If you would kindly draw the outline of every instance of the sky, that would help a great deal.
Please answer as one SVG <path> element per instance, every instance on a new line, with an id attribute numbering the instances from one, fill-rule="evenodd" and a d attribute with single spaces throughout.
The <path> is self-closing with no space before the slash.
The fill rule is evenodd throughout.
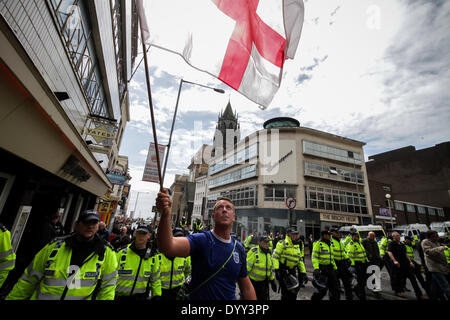
<path id="1" fill-rule="evenodd" d="M 199 86 L 184 83 L 181 92 L 164 183 L 164 187 L 170 187 L 176 174 L 188 173 L 188 166 L 194 154 L 203 143 L 211 144 L 220 111 L 224 110 L 229 101 L 237 113 L 241 129 L 241 139 L 261 129 L 264 121 L 277 116 L 297 118 L 303 126 L 365 142 L 364 153 L 366 161 L 371 155 L 410 145 L 420 149 L 450 140 L 450 58 L 450 0 L 333 0 L 319 1 L 305 0 L 305 16 L 302 33 L 295 58 L 285 61 L 280 89 L 267 109 L 261 110 L 258 105 L 210 75 L 192 68 L 178 55 L 152 47 L 148 54 L 153 104 L 155 116 L 158 143 L 167 145 L 181 79 L 225 90 L 225 95 Z M 153 139 L 143 63 L 142 62 L 129 84 L 131 120 L 127 123 L 119 154 L 128 156 L 131 188 L 128 211 L 136 209 L 135 217 L 149 217 L 159 184 L 141 181 L 149 144 Z M 140 54 L 135 65 L 142 59 Z"/>

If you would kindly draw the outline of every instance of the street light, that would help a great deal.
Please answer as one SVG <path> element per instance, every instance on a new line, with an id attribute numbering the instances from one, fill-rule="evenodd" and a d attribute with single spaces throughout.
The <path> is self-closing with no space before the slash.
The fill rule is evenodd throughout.
<path id="1" fill-rule="evenodd" d="M 178 92 L 175 110 L 172 123 L 171 130 L 169 138 L 169 141 L 167 145 L 167 150 L 165 158 L 163 171 L 162 176 L 162 184 L 163 186 L 166 169 L 171 143 L 172 135 L 176 118 L 178 106 L 181 90 L 183 83 L 186 83 L 200 86 L 206 88 L 214 90 L 214 91 L 222 94 L 226 92 L 222 89 L 215 88 L 200 84 L 193 82 L 188 81 L 181 79 Z"/>
<path id="2" fill-rule="evenodd" d="M 385 197 L 387 200 L 388 204 L 388 208 L 390 213 L 391 229 L 393 229 L 393 214 L 391 209 L 390 200 L 391 196 L 389 193 L 385 195 Z"/>

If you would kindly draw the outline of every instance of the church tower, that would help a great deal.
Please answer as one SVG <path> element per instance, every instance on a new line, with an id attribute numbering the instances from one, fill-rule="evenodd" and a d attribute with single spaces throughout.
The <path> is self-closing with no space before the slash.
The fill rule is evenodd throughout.
<path id="1" fill-rule="evenodd" d="M 240 139 L 240 123 L 239 125 L 237 114 L 233 112 L 230 102 L 228 102 L 224 112 L 219 115 L 213 142 L 212 157 L 220 156 L 233 149 L 234 147 Z"/>

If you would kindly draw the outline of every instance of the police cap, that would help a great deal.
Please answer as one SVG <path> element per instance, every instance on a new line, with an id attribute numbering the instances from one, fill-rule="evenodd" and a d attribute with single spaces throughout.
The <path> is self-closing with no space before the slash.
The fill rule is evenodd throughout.
<path id="1" fill-rule="evenodd" d="M 152 229 L 150 225 L 146 224 L 139 224 L 136 229 L 136 231 L 139 231 L 147 233 L 151 233 L 152 231 Z"/>
<path id="2" fill-rule="evenodd" d="M 98 221 L 100 220 L 100 216 L 97 211 L 93 210 L 84 210 L 84 211 L 80 213 L 78 218 L 77 222 L 85 222 L 94 220 Z"/>
<path id="3" fill-rule="evenodd" d="M 184 236 L 184 230 L 182 228 L 178 227 L 177 227 L 173 229 L 173 236 L 176 237 L 180 237 Z"/>

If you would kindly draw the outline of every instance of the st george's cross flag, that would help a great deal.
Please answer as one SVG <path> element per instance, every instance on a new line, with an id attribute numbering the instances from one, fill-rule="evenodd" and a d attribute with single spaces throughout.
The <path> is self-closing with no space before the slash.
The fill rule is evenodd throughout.
<path id="1" fill-rule="evenodd" d="M 209 73 L 256 103 L 268 108 L 281 83 L 284 61 L 288 58 L 293 59 L 299 43 L 304 17 L 304 0 L 146 0 L 135 0 L 146 44 L 181 55 L 188 64 L 197 69 Z"/>

